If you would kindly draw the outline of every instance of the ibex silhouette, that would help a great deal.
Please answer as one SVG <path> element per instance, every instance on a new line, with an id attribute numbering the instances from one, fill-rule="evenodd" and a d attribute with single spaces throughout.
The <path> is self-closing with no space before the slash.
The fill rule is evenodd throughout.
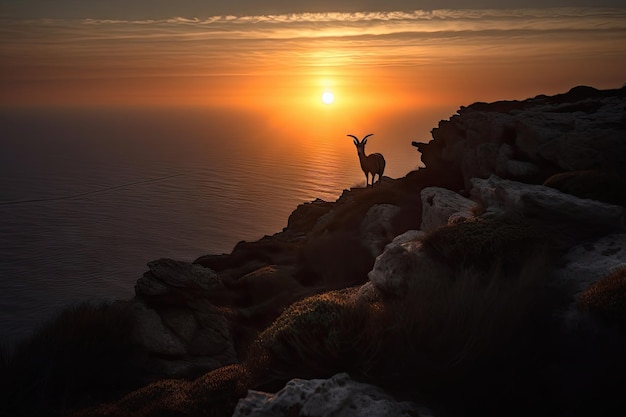
<path id="1" fill-rule="evenodd" d="M 369 175 L 371 172 L 372 178 L 372 186 L 374 185 L 375 175 L 379 176 L 378 183 L 380 184 L 385 167 L 385 160 L 382 154 L 378 153 L 374 153 L 369 155 L 365 155 L 365 146 L 367 142 L 367 138 L 374 134 L 368 134 L 360 141 L 355 135 L 346 135 L 355 139 L 353 141 L 357 149 L 361 167 L 366 177 L 366 187 L 369 186 Z"/>

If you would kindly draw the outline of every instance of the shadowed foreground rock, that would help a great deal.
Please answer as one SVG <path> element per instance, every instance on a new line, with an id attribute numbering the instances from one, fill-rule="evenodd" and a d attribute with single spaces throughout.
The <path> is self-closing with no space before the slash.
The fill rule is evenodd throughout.
<path id="1" fill-rule="evenodd" d="M 295 379 L 288 382 L 285 387 L 275 394 L 271 394 L 255 391 L 249 391 L 246 397 L 239 401 L 232 417 L 272 417 L 323 416 L 348 417 L 377 416 L 412 417 L 429 417 L 430 413 L 424 409 L 419 409 L 416 404 L 409 402 L 398 402 L 378 387 L 357 382 L 351 379 L 348 374 L 342 373 L 325 380 L 307 380 Z"/>

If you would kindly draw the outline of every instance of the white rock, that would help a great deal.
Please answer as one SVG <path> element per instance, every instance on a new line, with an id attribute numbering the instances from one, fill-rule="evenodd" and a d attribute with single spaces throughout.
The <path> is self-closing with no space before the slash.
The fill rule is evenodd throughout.
<path id="1" fill-rule="evenodd" d="M 576 197 L 542 185 L 527 184 L 503 179 L 493 175 L 487 179 L 472 178 L 472 196 L 480 200 L 488 208 L 520 214 L 530 217 L 550 218 L 556 219 L 560 222 L 619 230 L 623 228 L 625 211 L 624 207 Z"/>
<path id="2" fill-rule="evenodd" d="M 445 266 L 436 261 L 422 249 L 422 243 L 418 239 L 398 244 L 390 244 L 376 260 L 373 269 L 368 274 L 369 280 L 381 293 L 400 297 L 404 296 L 408 289 L 425 280 L 433 281 L 442 279 L 448 272 Z"/>
<path id="3" fill-rule="evenodd" d="M 386 244 L 390 242 L 394 237 L 393 228 L 391 222 L 400 209 L 398 206 L 387 204 L 378 204 L 371 207 L 366 214 L 360 225 L 360 231 L 362 239 L 362 243 L 368 248 L 374 257 L 378 256 L 383 250 Z"/>
<path id="4" fill-rule="evenodd" d="M 390 247 L 401 245 L 401 244 L 413 241 L 417 241 L 424 237 L 426 233 L 420 230 L 409 230 L 395 237 L 385 248 L 392 248 Z"/>
<path id="5" fill-rule="evenodd" d="M 422 219 L 421 230 L 427 232 L 448 224 L 450 217 L 455 214 L 455 221 L 461 221 L 462 218 L 468 219 L 473 217 L 472 209 L 478 206 L 477 203 L 464 197 L 453 191 L 447 189 L 436 187 L 428 187 L 423 189 L 421 193 L 422 207 Z"/>
<path id="6" fill-rule="evenodd" d="M 429 411 L 411 402 L 398 402 L 379 388 L 372 385 L 357 382 L 351 379 L 347 373 L 340 373 L 328 379 L 316 379 L 310 380 L 294 379 L 288 382 L 284 388 L 275 394 L 264 393 L 250 390 L 247 396 L 239 401 L 232 417 L 293 417 L 297 416 L 334 417 L 360 417 L 364 416 L 375 417 L 391 416 L 395 417 L 412 416 L 416 415 L 425 416 L 432 415 Z"/>

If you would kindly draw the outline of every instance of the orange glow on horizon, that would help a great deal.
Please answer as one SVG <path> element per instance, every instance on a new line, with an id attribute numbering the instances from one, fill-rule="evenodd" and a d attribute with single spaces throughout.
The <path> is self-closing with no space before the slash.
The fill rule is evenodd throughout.
<path id="1" fill-rule="evenodd" d="M 523 99 L 541 93 L 559 93 L 581 83 L 599 88 L 617 88 L 623 84 L 623 70 L 626 66 L 626 10 L 616 9 L 609 13 L 582 9 L 571 19 L 572 10 L 549 9 L 541 13 L 518 11 L 447 11 L 383 14 L 308 14 L 288 16 L 264 16 L 198 21 L 180 18 L 158 21 L 85 21 L 12 23 L 0 38 L 0 87 L 1 106 L 179 106 L 236 108 L 282 118 L 309 121 L 317 116 L 337 120 L 367 120 L 374 116 L 412 110 L 416 112 L 436 106 L 456 106 L 501 99 Z M 319 99 L 326 90 L 335 94 L 332 106 Z M 603 22 L 603 30 L 589 31 Z"/>

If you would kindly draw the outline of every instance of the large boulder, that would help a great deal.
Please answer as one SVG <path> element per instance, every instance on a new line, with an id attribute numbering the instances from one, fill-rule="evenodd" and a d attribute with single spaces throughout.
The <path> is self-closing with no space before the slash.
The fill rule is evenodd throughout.
<path id="1" fill-rule="evenodd" d="M 373 268 L 368 274 L 369 280 L 376 290 L 386 296 L 403 298 L 408 290 L 423 280 L 436 281 L 448 276 L 449 272 L 445 266 L 433 258 L 428 252 L 424 251 L 422 242 L 418 239 L 401 242 L 393 242 L 387 246 L 385 250 L 376 260 Z"/>
<path id="2" fill-rule="evenodd" d="M 136 327 L 132 336 L 133 342 L 142 348 L 153 360 L 156 373 L 169 377 L 194 377 L 216 368 L 239 362 L 228 322 L 219 310 L 204 300 L 200 300 L 187 306 L 151 308 L 143 301 L 137 298 L 130 302 L 130 311 Z"/>
<path id="3" fill-rule="evenodd" d="M 141 296 L 160 296 L 168 294 L 173 290 L 182 288 L 193 289 L 204 291 L 209 291 L 221 288 L 223 285 L 218 275 L 212 270 L 201 265 L 164 258 L 148 262 L 149 269 L 137 282 L 135 288 L 136 295 Z"/>
<path id="4" fill-rule="evenodd" d="M 394 218 L 400 210 L 398 206 L 390 204 L 378 204 L 371 207 L 367 212 L 360 226 L 360 232 L 364 246 L 366 246 L 374 257 L 378 256 L 382 251 L 387 243 L 388 243 L 394 238 L 394 228 L 392 222 Z"/>
<path id="5" fill-rule="evenodd" d="M 564 266 L 557 271 L 557 278 L 563 287 L 568 289 L 573 296 L 577 297 L 589 287 L 601 279 L 619 269 L 626 267 L 626 234 L 622 233 L 617 233 L 604 236 L 594 241 L 588 242 L 583 242 L 569 249 L 563 258 Z"/>
<path id="6" fill-rule="evenodd" d="M 545 181 L 543 185 L 557 189 L 562 192 L 582 198 L 591 199 L 604 202 L 611 204 L 626 206 L 626 179 L 619 176 L 613 173 L 596 170 L 589 170 L 587 171 L 574 171 L 559 173 L 552 176 Z"/>
<path id="7" fill-rule="evenodd" d="M 432 415 L 428 410 L 418 407 L 415 403 L 404 401 L 397 401 L 378 387 L 352 380 L 347 373 L 339 373 L 328 379 L 314 379 L 310 380 L 294 379 L 288 382 L 286 386 L 275 394 L 250 390 L 245 398 L 240 399 L 232 417 L 293 417 L 300 416 L 337 417 L 359 417 L 363 416 L 382 417 L 392 416 L 396 417 L 427 416 Z"/>
<path id="8" fill-rule="evenodd" d="M 172 377 L 187 377 L 196 376 L 218 367 L 238 362 L 230 324 L 222 310 L 215 306 L 209 299 L 224 299 L 222 294 L 227 291 L 220 277 L 212 270 L 201 265 L 169 259 L 159 259 L 148 263 L 149 270 L 138 280 L 135 288 L 137 296 L 130 302 L 130 310 L 136 325 L 136 331 L 133 336 L 134 342 L 156 361 L 160 374 Z"/>
<path id="9" fill-rule="evenodd" d="M 329 212 L 335 203 L 325 201 L 318 198 L 313 201 L 301 204 L 292 212 L 288 219 L 288 224 L 287 228 L 292 232 L 308 233 L 316 224 L 321 217 Z"/>
<path id="10" fill-rule="evenodd" d="M 599 230 L 618 230 L 624 227 L 625 208 L 624 207 L 576 197 L 542 185 L 526 184 L 497 177 L 493 175 L 487 179 L 472 178 L 472 196 L 483 203 L 490 210 L 516 214 L 531 218 L 555 221 L 577 227 L 587 226 Z"/>
<path id="11" fill-rule="evenodd" d="M 437 187 L 428 187 L 423 189 L 421 193 L 422 205 L 422 223 L 420 229 L 425 232 L 433 230 L 443 225 L 447 225 L 450 221 L 455 222 L 463 221 L 474 216 L 472 211 L 478 207 L 477 203 L 464 197 L 453 191 Z"/>
<path id="12" fill-rule="evenodd" d="M 186 349 L 183 343 L 174 333 L 174 332 L 166 327 L 157 311 L 148 307 L 143 302 L 134 302 L 132 308 L 132 313 L 137 324 L 133 337 L 134 341 L 145 349 L 158 355 L 181 356 L 187 354 Z"/>

